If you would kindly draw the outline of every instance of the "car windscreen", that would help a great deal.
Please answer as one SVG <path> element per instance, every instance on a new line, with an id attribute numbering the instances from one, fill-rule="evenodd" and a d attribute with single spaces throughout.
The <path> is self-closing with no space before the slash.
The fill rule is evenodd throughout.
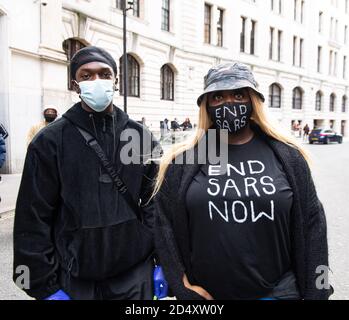
<path id="1" fill-rule="evenodd" d="M 318 134 L 323 130 L 319 129 L 315 129 L 317 130 L 314 130 L 310 133 L 314 134 Z"/>

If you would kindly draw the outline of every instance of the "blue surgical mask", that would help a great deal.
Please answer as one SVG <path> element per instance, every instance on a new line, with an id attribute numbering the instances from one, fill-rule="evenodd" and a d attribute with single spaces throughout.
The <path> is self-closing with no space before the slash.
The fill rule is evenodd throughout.
<path id="1" fill-rule="evenodd" d="M 114 91 L 114 84 L 113 80 L 106 80 L 98 79 L 93 81 L 83 81 L 78 83 L 81 92 L 80 95 L 81 99 L 92 109 L 97 112 L 103 112 L 111 103 L 113 99 Z"/>

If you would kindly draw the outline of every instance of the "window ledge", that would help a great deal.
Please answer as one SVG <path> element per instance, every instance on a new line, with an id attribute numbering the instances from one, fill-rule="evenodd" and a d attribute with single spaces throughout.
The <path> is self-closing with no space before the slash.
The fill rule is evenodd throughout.
<path id="1" fill-rule="evenodd" d="M 251 57 L 259 58 L 259 55 L 255 54 L 251 54 L 247 52 L 244 52 L 240 51 L 239 54 Z"/>
<path id="2" fill-rule="evenodd" d="M 174 32 L 161 29 L 161 32 L 165 34 L 170 34 L 171 36 L 175 36 L 176 34 Z"/>

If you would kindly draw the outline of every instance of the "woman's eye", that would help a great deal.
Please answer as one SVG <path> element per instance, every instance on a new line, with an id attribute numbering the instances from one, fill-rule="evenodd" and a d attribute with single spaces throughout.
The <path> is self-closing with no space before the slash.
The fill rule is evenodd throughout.
<path id="1" fill-rule="evenodd" d="M 235 98 L 238 100 L 239 100 L 243 99 L 243 95 L 241 94 L 235 94 Z"/>
<path id="2" fill-rule="evenodd" d="M 214 97 L 214 101 L 215 99 L 217 101 L 222 99 L 222 96 L 220 95 L 215 95 Z"/>
<path id="3" fill-rule="evenodd" d="M 84 80 L 85 79 L 88 79 L 90 77 L 88 76 L 90 75 L 87 74 L 83 75 Z"/>

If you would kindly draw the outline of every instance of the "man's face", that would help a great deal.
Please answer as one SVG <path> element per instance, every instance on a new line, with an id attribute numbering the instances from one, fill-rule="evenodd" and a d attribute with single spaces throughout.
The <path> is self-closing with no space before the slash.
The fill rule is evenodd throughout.
<path id="1" fill-rule="evenodd" d="M 54 109 L 46 109 L 44 112 L 44 117 L 46 122 L 50 122 L 49 123 L 54 121 L 57 117 L 57 111 Z"/>
<path id="2" fill-rule="evenodd" d="M 117 85 L 118 81 L 115 74 L 114 73 L 113 69 L 107 64 L 100 62 L 92 62 L 83 65 L 77 70 L 76 75 L 76 80 L 72 80 L 72 83 L 75 91 L 79 94 L 80 94 L 80 89 L 77 83 L 84 81 L 94 81 L 98 79 L 105 80 L 114 80 L 115 82 L 115 86 Z"/>
<path id="3" fill-rule="evenodd" d="M 57 116 L 57 114 L 56 110 L 52 109 L 47 109 L 44 114 L 44 115 Z"/>

